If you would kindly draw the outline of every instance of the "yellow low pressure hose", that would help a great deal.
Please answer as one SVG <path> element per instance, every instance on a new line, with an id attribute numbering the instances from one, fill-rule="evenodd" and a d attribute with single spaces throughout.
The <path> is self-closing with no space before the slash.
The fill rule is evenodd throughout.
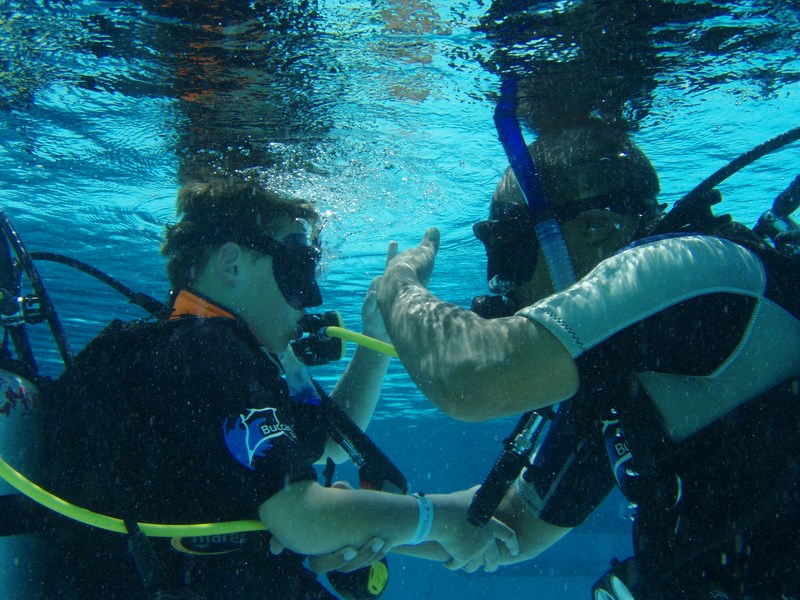
<path id="1" fill-rule="evenodd" d="M 0 457 L 0 477 L 21 493 L 42 505 L 62 515 L 88 525 L 114 532 L 127 533 L 127 529 L 121 519 L 93 512 L 69 503 L 36 485 L 14 469 Z M 265 530 L 264 524 L 257 520 L 244 520 L 228 522 L 182 525 L 174 525 L 139 523 L 139 527 L 148 537 L 188 537 L 225 534 Z"/>
<path id="2" fill-rule="evenodd" d="M 72 504 L 43 489 L 18 472 L 0 456 L 0 477 L 19 492 L 45 507 L 73 520 L 98 528 L 119 533 L 128 533 L 123 520 L 91 511 Z M 190 537 L 259 531 L 265 531 L 265 526 L 258 520 L 241 520 L 226 522 L 178 525 L 169 524 L 137 523 L 142 532 L 151 537 Z M 397 353 L 391 344 L 340 327 L 330 326 L 325 329 L 329 336 L 353 342 L 379 352 L 396 357 Z"/>
<path id="3" fill-rule="evenodd" d="M 334 337 L 353 342 L 357 344 L 387 355 L 394 357 L 399 357 L 393 345 L 386 342 L 336 326 L 327 326 L 324 330 L 327 336 Z"/>

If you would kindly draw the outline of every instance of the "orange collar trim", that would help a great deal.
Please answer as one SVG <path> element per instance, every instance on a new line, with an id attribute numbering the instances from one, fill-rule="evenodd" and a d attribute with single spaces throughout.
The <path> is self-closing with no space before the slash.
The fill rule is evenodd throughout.
<path id="1" fill-rule="evenodd" d="M 170 316 L 170 320 L 178 319 L 185 316 L 194 316 L 204 318 L 222 317 L 225 318 L 235 318 L 233 314 L 186 290 L 181 290 L 175 300 L 172 312 Z"/>

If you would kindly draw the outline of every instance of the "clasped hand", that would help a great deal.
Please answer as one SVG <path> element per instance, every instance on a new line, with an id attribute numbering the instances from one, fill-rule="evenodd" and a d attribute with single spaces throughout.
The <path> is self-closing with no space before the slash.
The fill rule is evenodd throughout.
<path id="1" fill-rule="evenodd" d="M 445 567 L 452 570 L 462 569 L 467 572 L 473 572 L 481 568 L 488 572 L 494 572 L 501 563 L 502 556 L 517 556 L 519 552 L 519 543 L 513 530 L 494 517 L 484 527 L 476 527 L 467 521 L 466 512 L 472 500 L 476 488 L 444 495 L 430 496 L 436 499 L 437 510 L 435 518 L 439 521 L 436 528 L 445 532 L 437 536 L 436 540 L 449 557 L 444 563 Z"/>
<path id="2" fill-rule="evenodd" d="M 437 535 L 435 540 L 415 546 L 394 546 L 391 541 L 374 538 L 369 540 L 359 548 L 348 546 L 328 554 L 309 557 L 309 566 L 315 572 L 322 573 L 334 570 L 348 572 L 356 570 L 379 560 L 391 551 L 442 562 L 445 567 L 452 570 L 462 569 L 467 572 L 473 572 L 482 568 L 491 573 L 508 558 L 519 554 L 519 546 L 516 534 L 506 525 L 493 517 L 483 528 L 475 527 L 466 520 L 466 512 L 476 488 L 444 495 L 428 495 L 436 507 L 435 517 Z M 281 547 L 277 543 L 273 551 Z"/>

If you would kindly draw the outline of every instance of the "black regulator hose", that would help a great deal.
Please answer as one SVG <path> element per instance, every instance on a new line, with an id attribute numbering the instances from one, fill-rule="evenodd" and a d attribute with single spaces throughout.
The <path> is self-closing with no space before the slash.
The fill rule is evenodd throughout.
<path id="1" fill-rule="evenodd" d="M 5 315 L 12 314 L 18 310 L 16 299 L 20 295 L 21 281 L 21 275 L 15 267 L 8 241 L 4 237 L 0 245 L 0 297 L 0 313 Z M 30 344 L 25 323 L 21 322 L 14 326 L 6 329 L 12 343 L 18 359 L 24 366 L 24 373 L 20 372 L 32 380 L 38 372 L 37 363 Z"/>
<path id="2" fill-rule="evenodd" d="M 507 491 L 528 463 L 527 457 L 506 448 L 501 452 L 488 475 L 474 496 L 467 513 L 467 520 L 472 524 L 478 527 L 485 526 L 497 510 Z"/>
<path id="3" fill-rule="evenodd" d="M 31 252 L 30 257 L 35 260 L 48 261 L 65 265 L 83 272 L 99 280 L 128 298 L 129 302 L 140 307 L 152 315 L 156 315 L 165 309 L 165 304 L 144 293 L 134 291 L 123 284 L 119 281 L 96 268 L 79 260 L 59 254 L 50 252 Z"/>
<path id="4" fill-rule="evenodd" d="M 711 175 L 680 199 L 655 227 L 654 233 L 674 231 L 687 224 L 691 221 L 691 215 L 700 208 L 705 208 L 719 200 L 719 196 L 711 193 L 716 186 L 743 168 L 766 155 L 800 139 L 800 127 L 796 127 L 767 141 L 760 144 L 741 155 Z"/>

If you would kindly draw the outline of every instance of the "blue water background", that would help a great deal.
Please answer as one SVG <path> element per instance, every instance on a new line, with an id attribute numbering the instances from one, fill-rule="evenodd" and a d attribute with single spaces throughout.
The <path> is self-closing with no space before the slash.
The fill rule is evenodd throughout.
<path id="1" fill-rule="evenodd" d="M 334 0 L 322 0 L 312 36 L 278 36 L 278 52 L 287 57 L 271 77 L 256 65 L 241 65 L 220 77 L 255 80 L 253 96 L 235 95 L 222 112 L 255 148 L 265 145 L 278 162 L 264 169 L 275 183 L 316 201 L 326 216 L 323 308 L 340 310 L 347 324 L 358 331 L 360 302 L 371 278 L 380 274 L 388 241 L 397 240 L 404 249 L 416 244 L 427 226 L 439 226 L 443 242 L 430 288 L 438 296 L 467 308 L 473 295 L 485 293 L 484 254 L 471 232 L 471 224 L 485 216 L 493 188 L 508 164 L 491 121 L 499 78 L 480 64 L 492 54 L 484 33 L 473 29 L 488 7 L 475 1 L 427 5 L 420 20 L 434 27 L 392 27 L 384 5 Z M 30 250 L 59 252 L 89 263 L 141 291 L 162 299 L 168 291 L 158 246 L 165 224 L 172 220 L 182 144 L 191 127 L 193 99 L 204 89 L 178 89 L 182 65 L 168 58 L 154 32 L 176 18 L 154 16 L 134 2 L 4 2 L 0 22 L 4 38 L 0 106 L 0 202 Z M 697 51 L 691 40 L 727 26 L 741 33 L 724 38 L 727 47 L 695 61 L 676 61 L 657 75 L 650 109 L 632 136 L 660 172 L 663 202 L 672 203 L 721 166 L 757 144 L 800 124 L 798 3 L 675 3 L 687 6 L 714 4 L 729 12 L 681 30 L 684 41 L 660 49 L 672 58 Z M 612 557 L 629 555 L 630 519 L 625 501 L 615 493 L 587 523 L 539 558 L 491 575 L 454 573 L 416 559 L 391 556 L 391 583 L 384 599 L 519 596 L 560 600 L 585 597 Z M 403 470 L 417 491 L 452 491 L 481 482 L 515 419 L 465 425 L 441 415 L 413 386 L 399 362 L 393 360 L 370 434 Z M 61 266 L 43 263 L 39 266 L 76 351 L 113 317 L 130 318 L 143 314 L 105 286 Z M 750 225 L 799 172 L 800 143 L 764 158 L 720 185 L 726 211 Z M 61 363 L 44 327 L 30 332 L 44 372 L 56 374 Z M 344 365 L 318 367 L 314 375 L 331 386 Z M 755 45 L 745 32 L 782 32 Z M 4 569 L 14 570 L 14 553 L 8 549 Z"/>

